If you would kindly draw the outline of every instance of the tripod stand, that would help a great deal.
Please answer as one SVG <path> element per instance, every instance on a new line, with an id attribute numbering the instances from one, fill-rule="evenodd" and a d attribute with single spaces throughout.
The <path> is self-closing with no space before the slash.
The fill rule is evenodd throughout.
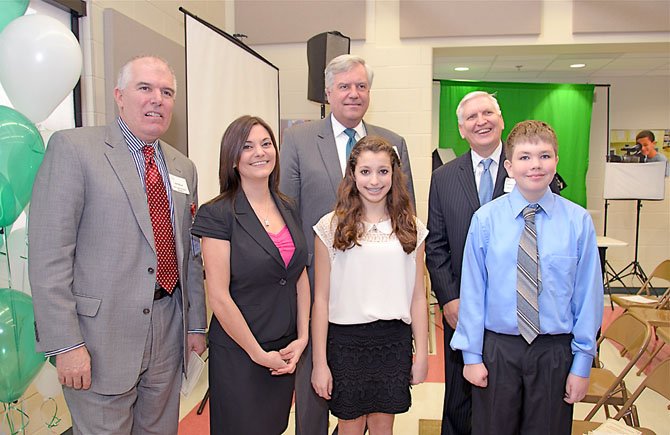
<path id="1" fill-rule="evenodd" d="M 634 249 L 634 259 L 620 271 L 616 273 L 610 278 L 607 280 L 607 284 L 615 280 L 620 282 L 625 287 L 622 279 L 631 276 L 637 278 L 640 282 L 641 285 L 648 279 L 638 260 L 639 225 L 640 221 L 640 213 L 642 206 L 642 199 L 637 199 L 635 242 Z M 613 270 L 610 264 L 606 264 L 606 267 L 609 266 L 610 270 Z M 607 269 L 605 273 L 608 273 Z M 607 208 L 607 201 L 606 206 Z"/>
<path id="2" fill-rule="evenodd" d="M 617 273 L 611 264 L 606 258 L 605 252 L 607 248 L 598 248 L 603 250 L 600 252 L 601 256 L 602 270 L 605 288 L 609 295 L 611 296 L 610 284 L 614 281 L 619 281 L 623 288 L 625 285 L 621 279 L 617 277 Z M 603 236 L 607 237 L 607 225 L 609 202 L 606 198 L 604 208 L 604 229 Z"/>

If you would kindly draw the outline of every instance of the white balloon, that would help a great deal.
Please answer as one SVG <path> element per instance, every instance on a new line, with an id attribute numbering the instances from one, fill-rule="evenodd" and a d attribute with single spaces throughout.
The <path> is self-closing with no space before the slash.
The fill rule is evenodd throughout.
<path id="1" fill-rule="evenodd" d="M 37 390 L 45 399 L 58 397 L 62 392 L 62 386 L 59 381 L 56 368 L 47 361 L 43 366 L 34 381 L 35 386 Z"/>
<path id="2" fill-rule="evenodd" d="M 69 93 L 78 81 L 82 68 L 82 53 L 78 42 L 70 30 L 56 19 L 44 15 L 34 14 L 20 17 L 10 22 L 0 34 L 0 81 L 14 108 L 35 123 L 45 120 Z"/>

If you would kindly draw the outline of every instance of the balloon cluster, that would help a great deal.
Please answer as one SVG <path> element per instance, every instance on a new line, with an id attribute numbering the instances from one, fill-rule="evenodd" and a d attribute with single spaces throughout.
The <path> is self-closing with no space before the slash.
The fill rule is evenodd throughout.
<path id="1" fill-rule="evenodd" d="M 0 288 L 0 402 L 8 403 L 18 400 L 40 370 L 45 360 L 43 354 L 35 352 L 34 318 L 31 297 L 16 290 Z"/>
<path id="2" fill-rule="evenodd" d="M 54 18 L 37 14 L 25 15 L 30 0 L 2 0 L 0 11 L 0 82 L 13 107 L 0 106 L 0 227 L 4 228 L 5 242 L 9 228 L 23 212 L 30 200 L 34 179 L 44 156 L 45 148 L 42 136 L 34 124 L 44 121 L 67 96 L 80 78 L 82 66 L 82 54 L 78 41 L 67 27 Z M 9 288 L 0 288 L 0 402 L 10 403 L 19 399 L 37 375 L 36 388 L 46 397 L 53 397 L 61 392 L 53 366 L 48 365 L 40 372 L 45 360 L 44 355 L 35 351 L 34 317 L 31 297 L 23 292 Z M 9 255 L 4 257 L 9 263 Z"/>

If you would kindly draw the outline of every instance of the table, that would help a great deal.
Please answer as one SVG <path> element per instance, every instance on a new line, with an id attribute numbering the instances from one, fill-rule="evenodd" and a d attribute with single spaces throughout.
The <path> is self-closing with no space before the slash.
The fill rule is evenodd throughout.
<path id="1" fill-rule="evenodd" d="M 597 242 L 599 253 L 604 285 L 605 289 L 610 297 L 611 308 L 614 309 L 613 303 L 611 300 L 611 295 L 610 282 L 618 279 L 621 284 L 625 287 L 624 283 L 619 279 L 617 277 L 617 273 L 607 261 L 606 258 L 606 250 L 611 247 L 624 247 L 629 246 L 627 242 L 605 236 L 597 236 Z"/>

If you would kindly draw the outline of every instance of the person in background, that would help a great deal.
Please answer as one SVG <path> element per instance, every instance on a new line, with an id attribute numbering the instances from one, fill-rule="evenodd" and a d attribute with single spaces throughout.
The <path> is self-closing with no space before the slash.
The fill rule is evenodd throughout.
<path id="1" fill-rule="evenodd" d="M 314 254 L 314 233 L 312 228 L 323 215 L 333 210 L 336 200 L 337 189 L 346 171 L 346 163 L 350 150 L 357 141 L 367 135 L 382 136 L 395 147 L 402 163 L 401 170 L 405 173 L 407 186 L 413 204 L 414 194 L 408 150 L 404 138 L 389 130 L 366 123 L 363 119 L 368 109 L 373 76 L 372 68 L 361 57 L 353 55 L 341 55 L 333 59 L 325 69 L 325 85 L 328 101 L 331 107 L 331 114 L 324 119 L 295 125 L 284 132 L 279 159 L 283 175 L 280 181 L 280 190 L 297 202 L 309 253 L 308 272 L 312 290 L 314 281 L 314 273 L 311 260 Z M 328 430 L 328 404 L 316 395 L 311 385 L 310 378 L 312 370 L 311 345 L 309 344 L 298 366 L 296 380 L 296 435 L 325 435 Z"/>
<path id="2" fill-rule="evenodd" d="M 636 142 L 641 148 L 641 153 L 645 158 L 644 162 L 665 162 L 665 177 L 670 177 L 670 166 L 666 157 L 663 153 L 657 151 L 655 136 L 650 130 L 641 130 L 636 136 Z"/>
<path id="3" fill-rule="evenodd" d="M 181 379 L 189 352 L 201 354 L 205 349 L 206 316 L 202 268 L 199 245 L 192 242 L 190 230 L 197 203 L 197 177 L 195 165 L 183 155 L 160 139 L 170 125 L 176 92 L 175 76 L 166 61 L 152 56 L 139 56 L 121 67 L 114 95 L 120 116 L 107 127 L 85 127 L 53 133 L 34 184 L 29 223 L 29 271 L 35 314 L 36 350 L 56 358 L 56 366 L 76 434 L 177 434 Z"/>
<path id="4" fill-rule="evenodd" d="M 601 324 L 603 309 L 603 286 L 595 231 L 591 217 L 585 209 L 551 192 L 549 186 L 556 172 L 558 143 L 553 129 L 542 121 L 524 121 L 514 126 L 507 139 L 504 166 L 517 183 L 511 193 L 485 204 L 474 213 L 467 237 L 463 261 L 458 324 L 450 346 L 463 352 L 465 379 L 473 385 L 472 433 L 476 435 L 554 434 L 567 435 L 571 433 L 573 404 L 583 399 L 588 389 L 590 369 L 596 352 L 596 334 Z"/>
<path id="5" fill-rule="evenodd" d="M 200 208 L 194 221 L 192 233 L 202 239 L 202 248 L 207 280 L 207 294 L 213 314 L 209 335 L 210 430 L 212 434 L 279 435 L 287 428 L 294 389 L 294 370 L 308 342 L 310 292 L 306 268 L 307 250 L 297 211 L 292 202 L 279 191 L 279 172 L 276 141 L 270 126 L 258 117 L 242 116 L 231 123 L 224 134 L 221 145 L 219 178 L 221 194 Z"/>
<path id="6" fill-rule="evenodd" d="M 367 135 L 355 145 L 348 160 L 346 175 L 339 188 L 335 210 L 321 218 L 315 226 L 315 300 L 312 313 L 313 366 L 312 383 L 317 394 L 328 401 L 330 412 L 338 418 L 339 434 L 363 434 L 367 424 L 371 434 L 389 435 L 393 433 L 394 415 L 408 410 L 411 403 L 410 386 L 423 382 L 427 374 L 427 305 L 423 279 L 425 227 L 414 215 L 399 157 L 393 147 L 383 138 Z M 412 338 L 417 353 L 412 363 Z"/>

